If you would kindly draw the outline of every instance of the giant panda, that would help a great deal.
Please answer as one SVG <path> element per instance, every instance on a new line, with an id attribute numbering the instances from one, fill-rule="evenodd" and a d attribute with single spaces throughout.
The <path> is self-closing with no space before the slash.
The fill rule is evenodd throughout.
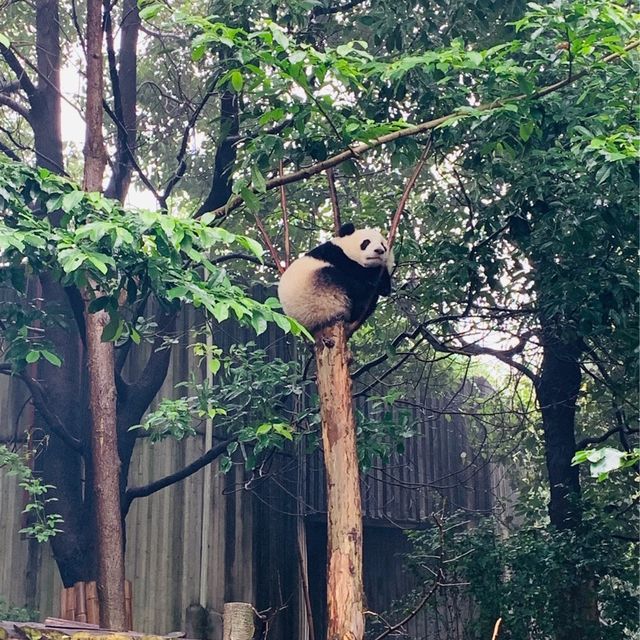
<path id="1" fill-rule="evenodd" d="M 293 262 L 281 277 L 278 288 L 278 296 L 285 313 L 297 320 L 312 333 L 339 321 L 350 323 L 361 323 L 373 313 L 380 295 L 389 296 L 391 289 L 391 274 L 394 267 L 393 253 L 389 251 L 386 240 L 378 230 L 368 228 L 356 230 L 352 223 L 342 225 L 337 236 L 318 246 Z"/>

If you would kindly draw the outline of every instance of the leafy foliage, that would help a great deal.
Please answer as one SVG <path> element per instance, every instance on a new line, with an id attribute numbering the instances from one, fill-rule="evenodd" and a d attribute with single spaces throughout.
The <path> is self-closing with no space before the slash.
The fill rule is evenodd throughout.
<path id="1" fill-rule="evenodd" d="M 274 299 L 263 304 L 249 299 L 238 286 L 232 284 L 225 271 L 212 263 L 208 257 L 213 249 L 235 244 L 260 257 L 263 251 L 255 240 L 209 226 L 210 220 L 173 216 L 160 212 L 127 212 L 117 203 L 95 193 L 85 193 L 66 180 L 43 169 L 34 170 L 0 159 L 0 208 L 4 213 L 0 225 L 0 246 L 5 264 L 1 274 L 23 296 L 27 293 L 17 273 L 26 268 L 30 272 L 50 271 L 65 287 L 74 285 L 88 291 L 91 298 L 90 311 L 107 310 L 111 319 L 103 334 L 103 340 L 118 340 L 124 333 L 137 344 L 141 338 L 137 318 L 131 311 L 139 301 L 153 296 L 161 303 L 170 307 L 181 303 L 203 308 L 218 321 L 226 320 L 232 311 L 240 322 L 251 326 L 260 334 L 271 320 L 284 330 L 299 334 L 305 331 L 297 322 L 277 312 Z M 27 322 L 42 312 L 30 304 L 25 308 L 11 305 L 9 317 L 14 321 L 4 329 L 11 343 L 5 355 L 19 368 L 42 357 L 58 367 L 62 362 L 45 340 L 30 339 Z M 37 212 L 59 212 L 59 222 L 55 225 Z"/>
<path id="2" fill-rule="evenodd" d="M 296 437 L 304 434 L 295 429 L 295 425 L 304 419 L 305 413 L 298 407 L 305 385 L 300 381 L 297 363 L 269 357 L 265 350 L 257 348 L 253 342 L 233 345 L 225 356 L 219 348 L 207 349 L 200 342 L 194 345 L 195 353 L 216 352 L 218 366 L 212 384 L 208 379 L 199 383 L 195 377 L 189 382 L 179 383 L 178 388 L 185 388 L 194 394 L 174 400 L 163 399 L 156 410 L 147 415 L 143 424 L 132 428 L 141 428 L 150 433 L 152 441 L 170 437 L 177 439 L 197 434 L 197 425 L 206 419 L 213 420 L 216 438 L 232 440 L 220 463 L 221 470 L 227 472 L 231 467 L 231 455 L 240 450 L 247 469 L 254 469 L 268 452 L 281 448 Z"/>
<path id="3" fill-rule="evenodd" d="M 5 620 L 19 622 L 31 622 L 39 620 L 39 613 L 36 611 L 27 607 L 23 607 L 15 606 L 5 602 L 4 600 L 0 600 L 0 620 Z"/>
<path id="4" fill-rule="evenodd" d="M 558 531 L 526 523 L 506 536 L 492 518 L 485 518 L 472 528 L 465 517 L 459 514 L 451 517 L 445 522 L 445 543 L 447 552 L 446 583 L 457 585 L 442 590 L 439 599 L 429 604 L 435 608 L 454 602 L 464 595 L 470 596 L 472 604 L 469 620 L 461 637 L 469 640 L 490 637 L 497 619 L 502 617 L 501 636 L 510 640 L 542 640 L 553 636 L 563 630 L 571 630 L 584 639 L 609 638 L 634 638 L 638 613 L 634 543 L 620 536 L 620 527 L 614 516 L 590 513 L 582 531 Z M 433 578 L 426 568 L 431 566 L 441 544 L 439 531 L 433 528 L 426 531 L 407 533 L 413 547 L 407 556 L 407 565 L 418 579 L 428 585 Z M 586 575 L 595 581 L 602 627 L 585 618 L 580 628 L 566 626 L 573 624 L 563 607 L 563 594 L 567 592 L 578 594 Z M 584 606 L 583 615 L 588 616 L 588 606 Z"/>
<path id="5" fill-rule="evenodd" d="M 46 497 L 47 492 L 54 487 L 43 483 L 41 479 L 35 476 L 22 455 L 10 450 L 4 445 L 0 445 L 0 469 L 4 468 L 8 476 L 18 476 L 18 484 L 28 495 L 29 501 L 22 512 L 28 514 L 29 524 L 19 532 L 34 538 L 39 542 L 45 542 L 62 531 L 57 527 L 62 523 L 62 519 L 57 513 L 45 512 L 45 504 L 55 502 L 56 498 Z M 2 617 L 2 612 L 0 606 L 0 619 L 7 619 Z"/>

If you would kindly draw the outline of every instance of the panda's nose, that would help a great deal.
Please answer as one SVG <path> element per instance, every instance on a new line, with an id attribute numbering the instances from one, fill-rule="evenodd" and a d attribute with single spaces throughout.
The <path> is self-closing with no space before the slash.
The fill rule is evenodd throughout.
<path id="1" fill-rule="evenodd" d="M 376 248 L 374 251 L 376 254 L 381 255 L 385 253 L 385 250 L 382 248 Z"/>

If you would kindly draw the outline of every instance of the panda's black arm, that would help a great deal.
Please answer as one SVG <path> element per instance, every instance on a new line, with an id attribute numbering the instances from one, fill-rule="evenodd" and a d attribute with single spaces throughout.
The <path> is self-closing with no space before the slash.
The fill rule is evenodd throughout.
<path id="1" fill-rule="evenodd" d="M 391 277 L 387 268 L 383 266 L 379 277 L 377 293 L 382 296 L 389 296 L 391 292 Z"/>

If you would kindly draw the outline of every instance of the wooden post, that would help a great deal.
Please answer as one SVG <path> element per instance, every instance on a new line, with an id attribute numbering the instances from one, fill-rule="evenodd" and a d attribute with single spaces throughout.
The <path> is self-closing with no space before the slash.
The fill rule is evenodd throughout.
<path id="1" fill-rule="evenodd" d="M 320 401 L 324 458 L 326 472 L 328 523 L 328 546 L 327 587 L 328 621 L 327 640 L 362 640 L 364 633 L 364 604 L 362 572 L 362 522 L 359 471 L 356 444 L 356 432 L 349 366 L 349 354 L 344 323 L 338 323 L 316 333 L 315 349 L 317 370 L 317 383 Z"/>
<path id="2" fill-rule="evenodd" d="M 254 621 L 254 610 L 251 604 L 242 602 L 232 602 L 224 604 L 223 640 L 252 640 L 255 632 Z"/>
<path id="3" fill-rule="evenodd" d="M 87 615 L 87 622 L 99 625 L 100 616 L 99 618 L 99 602 L 98 598 L 97 585 L 95 581 L 92 581 L 87 584 L 86 589 L 87 605 L 86 603 Z"/>

